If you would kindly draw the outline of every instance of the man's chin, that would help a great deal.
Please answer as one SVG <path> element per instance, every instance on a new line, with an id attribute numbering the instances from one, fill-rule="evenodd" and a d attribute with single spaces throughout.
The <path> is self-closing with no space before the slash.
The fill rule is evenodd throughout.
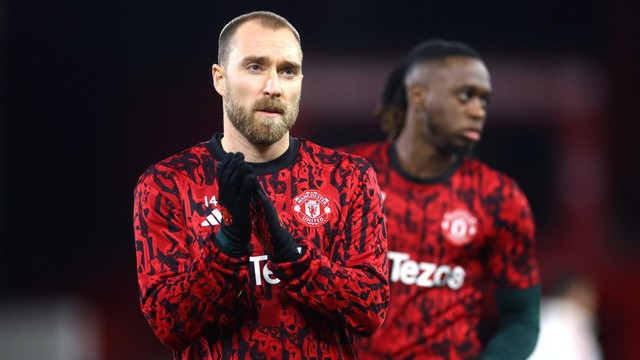
<path id="1" fill-rule="evenodd" d="M 250 137 L 251 142 L 256 145 L 267 146 L 272 145 L 281 140 L 287 133 L 286 131 L 279 131 L 275 132 L 271 131 L 272 132 L 265 132 L 260 134 L 256 134 Z"/>
<path id="2" fill-rule="evenodd" d="M 473 154 L 473 151 L 476 143 L 469 143 L 462 145 L 455 144 L 451 143 L 449 143 L 446 148 L 449 153 L 460 156 L 469 156 Z"/>
<path id="3" fill-rule="evenodd" d="M 285 121 L 282 116 L 283 115 L 278 114 L 274 114 L 272 115 L 257 115 L 256 118 L 256 122 L 263 125 L 264 126 L 275 126 Z"/>

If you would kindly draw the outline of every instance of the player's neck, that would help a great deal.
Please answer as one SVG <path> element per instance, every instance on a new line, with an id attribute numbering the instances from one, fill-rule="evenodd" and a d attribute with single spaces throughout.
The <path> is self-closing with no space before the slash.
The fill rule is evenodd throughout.
<path id="1" fill-rule="evenodd" d="M 275 143 L 270 145 L 263 145 L 253 144 L 234 128 L 225 127 L 221 141 L 221 146 L 225 152 L 241 152 L 244 154 L 246 162 L 257 163 L 267 162 L 277 158 L 286 152 L 290 144 L 289 134 L 288 132 L 279 140 Z"/>
<path id="2" fill-rule="evenodd" d="M 415 177 L 423 179 L 430 179 L 440 176 L 449 170 L 457 162 L 457 155 L 453 154 L 449 152 L 445 152 L 429 143 L 422 141 L 409 141 L 406 139 L 398 138 L 394 144 L 400 165 L 407 173 Z"/>

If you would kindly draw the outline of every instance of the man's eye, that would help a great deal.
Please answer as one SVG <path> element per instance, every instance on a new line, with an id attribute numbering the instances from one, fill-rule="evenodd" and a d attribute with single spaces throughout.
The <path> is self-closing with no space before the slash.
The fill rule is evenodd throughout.
<path id="1" fill-rule="evenodd" d="M 261 69 L 261 67 L 260 66 L 256 64 L 251 64 L 253 65 L 249 65 L 248 69 L 252 71 L 260 71 Z"/>
<path id="2" fill-rule="evenodd" d="M 283 73 L 288 76 L 293 76 L 297 75 L 297 73 L 295 69 L 291 68 L 288 68 L 284 70 Z"/>
<path id="3" fill-rule="evenodd" d="M 465 102 L 467 102 L 472 98 L 473 94 L 469 91 L 462 91 L 458 93 L 458 97 L 460 101 Z"/>

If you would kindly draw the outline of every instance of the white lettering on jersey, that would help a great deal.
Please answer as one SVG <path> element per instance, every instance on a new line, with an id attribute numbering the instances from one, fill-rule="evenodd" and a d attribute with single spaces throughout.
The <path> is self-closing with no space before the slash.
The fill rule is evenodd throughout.
<path id="1" fill-rule="evenodd" d="M 262 285 L 262 278 L 269 284 L 278 284 L 281 280 L 274 276 L 272 271 L 268 268 L 266 263 L 268 256 L 266 255 L 259 256 L 250 256 L 249 260 L 253 265 L 255 281 L 258 286 Z M 266 262 L 265 263 L 261 269 L 260 266 L 262 261 Z"/>
<path id="2" fill-rule="evenodd" d="M 269 284 L 278 284 L 281 280 L 273 275 L 273 273 L 267 266 L 268 255 L 261 255 L 259 256 L 250 256 L 249 260 L 253 265 L 253 269 L 254 277 L 255 281 L 258 286 L 262 285 L 262 278 Z M 300 255 L 302 252 L 302 246 L 295 247 Z M 262 262 L 265 262 L 261 269 L 260 267 Z"/>
<path id="3" fill-rule="evenodd" d="M 440 287 L 445 285 L 454 290 L 460 289 L 464 283 L 465 271 L 461 266 L 456 266 L 452 268 L 448 265 L 441 265 L 425 262 L 417 262 L 411 259 L 409 254 L 399 252 L 389 251 L 388 255 L 391 265 L 390 282 L 400 282 L 407 285 L 414 285 L 424 287 Z"/>
<path id="4" fill-rule="evenodd" d="M 217 206 L 218 201 L 217 200 L 215 195 L 213 196 L 210 197 L 212 198 L 208 198 L 208 196 L 206 196 L 204 197 L 204 201 L 207 207 L 209 204 L 213 204 L 213 206 Z"/>

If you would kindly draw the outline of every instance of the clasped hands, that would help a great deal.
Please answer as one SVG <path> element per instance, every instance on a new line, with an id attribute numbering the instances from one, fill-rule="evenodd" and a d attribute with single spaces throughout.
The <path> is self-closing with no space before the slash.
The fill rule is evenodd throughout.
<path id="1" fill-rule="evenodd" d="M 287 262 L 297 260 L 300 256 L 300 251 L 290 232 L 281 225 L 277 211 L 273 204 L 264 192 L 257 179 L 254 169 L 245 161 L 243 153 L 227 153 L 222 161 L 216 165 L 218 186 L 218 200 L 222 217 L 219 230 L 214 237 L 214 241 L 221 251 L 229 256 L 238 257 L 247 254 L 252 231 L 254 231 L 265 251 L 274 262 Z"/>

